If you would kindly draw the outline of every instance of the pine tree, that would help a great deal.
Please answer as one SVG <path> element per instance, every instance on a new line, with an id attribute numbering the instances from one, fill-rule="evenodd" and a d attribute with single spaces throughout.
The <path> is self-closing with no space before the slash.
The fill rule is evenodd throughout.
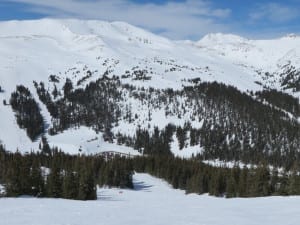
<path id="1" fill-rule="evenodd" d="M 231 170 L 231 174 L 230 174 L 228 179 L 227 177 L 226 192 L 226 197 L 229 198 L 236 197 L 236 187 L 237 187 L 234 177 L 233 170 Z"/>
<path id="2" fill-rule="evenodd" d="M 271 175 L 272 174 L 270 183 L 270 187 L 271 193 L 276 194 L 278 193 L 279 188 L 279 184 L 278 169 L 274 167 L 272 170 L 272 171 Z"/>
<path id="3" fill-rule="evenodd" d="M 22 191 L 23 191 L 22 187 L 21 178 L 21 167 L 20 169 L 21 161 L 21 155 L 18 151 L 14 156 L 9 166 L 6 186 L 6 190 L 7 196 L 12 197 L 16 197 L 23 194 Z"/>
<path id="4" fill-rule="evenodd" d="M 73 89 L 73 85 L 71 80 L 68 78 L 67 77 L 65 84 L 63 88 L 64 92 L 64 96 L 67 98 L 68 98 L 70 94 Z"/>
<path id="5" fill-rule="evenodd" d="M 47 190 L 48 196 L 56 198 L 58 198 L 62 197 L 62 183 L 63 181 L 62 172 L 58 164 L 58 161 L 57 157 L 54 157 L 52 161 L 52 164 L 50 173 L 47 179 Z"/>
<path id="6" fill-rule="evenodd" d="M 32 188 L 31 193 L 31 195 L 39 197 L 42 197 L 46 195 L 45 190 L 45 180 L 43 176 L 42 175 L 41 167 L 37 159 L 35 158 L 33 161 L 31 171 L 31 178 L 30 180 Z"/>
<path id="7" fill-rule="evenodd" d="M 283 171 L 280 175 L 279 184 L 278 193 L 281 195 L 288 195 L 289 191 L 288 188 L 289 190 L 289 181 L 288 176 L 286 171 Z"/>
<path id="8" fill-rule="evenodd" d="M 31 175 L 31 166 L 32 166 L 30 157 L 31 156 L 27 155 L 23 157 L 22 157 L 20 166 L 21 166 L 20 174 L 20 178 L 22 190 L 22 194 L 29 195 L 33 194 L 32 193 Z"/>
<path id="9" fill-rule="evenodd" d="M 268 196 L 270 193 L 270 183 L 269 185 L 270 179 L 270 173 L 268 169 L 266 164 L 262 164 L 264 165 L 260 165 L 256 170 L 255 168 L 254 186 L 252 194 L 254 196 Z"/>
<path id="10" fill-rule="evenodd" d="M 215 171 L 215 175 L 213 172 L 211 179 L 209 189 L 209 194 L 216 196 L 221 196 L 225 193 L 226 189 L 226 180 L 225 182 L 223 171 L 220 169 L 219 169 Z"/>
<path id="11" fill-rule="evenodd" d="M 92 171 L 86 168 L 80 170 L 79 181 L 79 186 L 78 195 L 77 199 L 82 200 L 93 200 L 97 199 L 96 187 L 93 174 Z"/>
<path id="12" fill-rule="evenodd" d="M 71 171 L 67 171 L 64 177 L 63 184 L 63 197 L 69 199 L 75 199 L 78 197 L 79 185 L 78 173 L 74 171 L 70 170 Z"/>
<path id="13" fill-rule="evenodd" d="M 289 179 L 288 191 L 289 195 L 299 195 L 300 193 L 300 176 L 298 174 L 299 169 L 297 168 L 299 168 L 297 164 L 295 162 L 292 169 L 292 173 Z"/>

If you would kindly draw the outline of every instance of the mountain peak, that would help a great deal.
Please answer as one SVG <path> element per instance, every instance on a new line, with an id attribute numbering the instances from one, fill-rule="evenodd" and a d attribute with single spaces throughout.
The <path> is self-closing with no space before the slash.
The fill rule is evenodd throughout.
<path id="1" fill-rule="evenodd" d="M 249 40 L 247 39 L 242 37 L 234 34 L 215 33 L 214 33 L 212 33 L 205 35 L 205 36 L 197 42 L 200 44 L 214 44 L 231 43 L 237 43 L 246 42 Z"/>

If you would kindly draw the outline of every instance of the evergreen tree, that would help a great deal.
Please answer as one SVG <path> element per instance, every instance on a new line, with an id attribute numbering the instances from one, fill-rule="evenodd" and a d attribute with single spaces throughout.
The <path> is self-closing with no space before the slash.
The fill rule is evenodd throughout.
<path id="1" fill-rule="evenodd" d="M 62 197 L 62 187 L 63 179 L 62 172 L 59 165 L 57 164 L 59 163 L 57 157 L 54 157 L 53 159 L 50 173 L 47 178 L 47 188 L 48 196 L 56 198 L 58 198 Z"/>
<path id="2" fill-rule="evenodd" d="M 269 170 L 265 164 L 262 165 L 260 165 L 256 170 L 255 168 L 255 173 L 253 189 L 251 195 L 255 197 L 256 196 L 268 196 L 270 193 L 270 174 Z"/>
<path id="3" fill-rule="evenodd" d="M 72 89 L 73 91 L 73 86 L 72 81 L 68 78 L 67 77 L 65 84 L 63 88 L 64 92 L 64 96 L 68 98 L 71 93 Z"/>
<path id="4" fill-rule="evenodd" d="M 85 168 L 80 171 L 79 186 L 78 197 L 76 197 L 80 200 L 93 200 L 97 199 L 97 195 L 96 191 L 97 191 L 93 175 L 91 170 Z"/>
<path id="5" fill-rule="evenodd" d="M 35 196 L 42 197 L 46 195 L 45 190 L 44 178 L 42 175 L 41 167 L 37 159 L 35 158 L 33 161 L 31 171 L 31 177 L 30 182 L 32 187 L 31 194 L 31 195 Z"/>
<path id="6" fill-rule="evenodd" d="M 78 173 L 73 171 L 67 171 L 64 177 L 63 184 L 63 197 L 67 199 L 77 199 L 78 195 L 79 182 Z"/>
<path id="7" fill-rule="evenodd" d="M 23 161 L 22 159 L 20 165 L 20 178 L 22 190 L 22 193 L 26 195 L 31 195 L 32 193 L 31 175 L 31 168 L 32 164 L 31 162 L 30 155 L 25 155 L 27 156 L 23 157 Z"/>
<path id="8" fill-rule="evenodd" d="M 289 182 L 288 191 L 289 195 L 299 195 L 300 193 L 300 177 L 298 173 L 299 173 L 299 168 L 297 164 L 295 162 L 294 166 L 293 164 L 292 173 L 290 177 Z"/>
<path id="9" fill-rule="evenodd" d="M 232 170 L 230 175 L 228 179 L 227 177 L 226 192 L 226 197 L 229 198 L 236 197 L 237 192 L 236 189 L 237 186 L 235 181 L 234 176 L 232 172 L 234 171 Z"/>
<path id="10" fill-rule="evenodd" d="M 23 194 L 22 191 L 23 191 L 22 187 L 21 178 L 21 170 L 20 166 L 21 162 L 21 155 L 18 151 L 13 157 L 11 163 L 7 172 L 8 173 L 7 177 L 6 190 L 8 196 L 16 197 Z"/>
<path id="11" fill-rule="evenodd" d="M 248 191 L 247 191 L 249 187 L 248 180 L 249 179 L 248 176 L 248 168 L 245 166 L 244 166 L 240 174 L 238 188 L 238 196 L 241 197 L 247 197 L 248 193 Z"/>

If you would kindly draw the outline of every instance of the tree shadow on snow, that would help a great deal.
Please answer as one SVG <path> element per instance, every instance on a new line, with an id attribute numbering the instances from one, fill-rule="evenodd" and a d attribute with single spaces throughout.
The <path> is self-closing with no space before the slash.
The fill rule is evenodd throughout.
<path id="1" fill-rule="evenodd" d="M 106 195 L 99 193 L 97 193 L 97 200 L 106 201 L 114 201 L 112 202 L 123 201 L 118 199 L 117 199 L 114 197 L 110 195 Z"/>
<path id="2" fill-rule="evenodd" d="M 137 191 L 142 191 L 151 192 L 151 187 L 152 189 L 153 185 L 149 185 L 144 182 L 134 182 L 134 190 Z"/>

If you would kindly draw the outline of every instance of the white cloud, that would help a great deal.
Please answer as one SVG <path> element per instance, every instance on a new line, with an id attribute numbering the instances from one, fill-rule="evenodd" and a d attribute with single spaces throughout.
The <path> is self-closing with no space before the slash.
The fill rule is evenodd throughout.
<path id="1" fill-rule="evenodd" d="M 282 23 L 290 21 L 299 17 L 299 8 L 291 7 L 282 4 L 274 3 L 269 3 L 262 5 L 258 5 L 258 6 L 255 10 L 250 13 L 250 19 L 254 22 L 256 22 L 260 20 L 266 20 L 277 23 Z"/>
<path id="2" fill-rule="evenodd" d="M 28 4 L 30 11 L 44 14 L 50 17 L 60 17 L 87 19 L 98 19 L 112 21 L 125 21 L 134 25 L 137 25 L 153 31 L 163 31 L 162 34 L 170 38 L 176 39 L 193 38 L 197 38 L 207 33 L 214 32 L 225 32 L 229 29 L 228 25 L 218 22 L 231 16 L 231 9 L 215 8 L 208 0 L 188 0 L 181 2 L 168 2 L 164 4 L 151 4 L 153 3 L 141 4 L 135 3 L 128 0 L 91 0 L 87 1 L 81 0 L 8 0 L 10 1 Z"/>

